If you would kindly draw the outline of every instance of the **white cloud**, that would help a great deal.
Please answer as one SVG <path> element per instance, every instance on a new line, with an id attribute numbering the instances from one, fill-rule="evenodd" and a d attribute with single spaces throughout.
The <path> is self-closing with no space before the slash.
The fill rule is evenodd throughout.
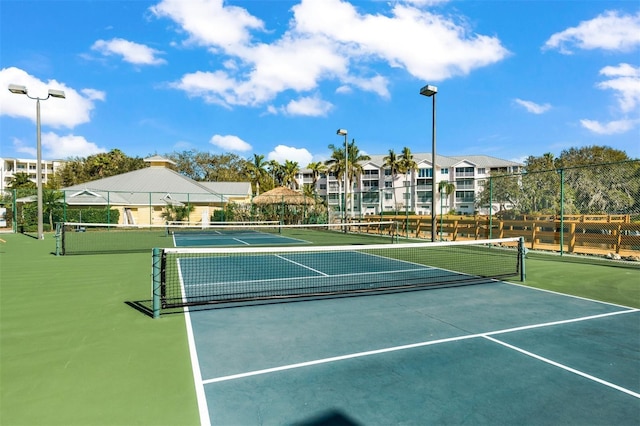
<path id="1" fill-rule="evenodd" d="M 632 129 L 638 124 L 640 120 L 635 120 L 625 119 L 612 121 L 605 123 L 593 120 L 584 119 L 580 121 L 581 125 L 588 130 L 594 133 L 602 135 L 611 135 L 624 133 Z"/>
<path id="2" fill-rule="evenodd" d="M 54 159 L 64 159 L 70 157 L 85 157 L 107 151 L 104 147 L 98 147 L 95 143 L 87 141 L 84 137 L 71 134 L 63 136 L 58 135 L 52 132 L 42 133 L 42 142 L 43 156 Z"/>
<path id="3" fill-rule="evenodd" d="M 225 5 L 223 0 L 164 0 L 149 9 L 157 16 L 172 19 L 181 26 L 182 30 L 190 36 L 186 42 L 208 47 L 219 48 L 224 50 L 231 49 L 237 46 L 245 45 L 251 41 L 250 29 L 263 30 L 264 24 L 261 20 L 251 15 L 244 9 L 234 6 Z"/>
<path id="4" fill-rule="evenodd" d="M 386 15 L 360 13 L 348 2 L 337 0 L 303 0 L 292 8 L 293 16 L 288 29 L 269 43 L 257 42 L 251 38 L 251 31 L 267 31 L 263 22 L 241 7 L 225 5 L 222 0 L 195 0 L 189 1 L 165 0 L 150 9 L 156 16 L 173 20 L 187 36 L 187 43 L 204 46 L 214 53 L 224 53 L 223 68 L 215 70 L 202 70 L 186 74 L 180 80 L 173 83 L 172 87 L 185 91 L 189 96 L 200 97 L 206 102 L 228 106 L 261 106 L 271 103 L 278 96 L 286 91 L 306 96 L 316 90 L 322 81 L 337 81 L 340 93 L 355 89 L 372 92 L 384 98 L 389 98 L 388 78 L 372 71 L 372 67 L 383 64 L 391 68 L 402 68 L 414 77 L 430 81 L 438 81 L 458 75 L 466 75 L 474 69 L 500 61 L 509 54 L 497 38 L 473 33 L 463 21 L 427 12 L 418 7 L 432 2 L 426 1 L 415 1 L 407 3 L 393 3 Z M 430 55 L 419 54 L 425 45 L 429 45 Z"/>
<path id="5" fill-rule="evenodd" d="M 292 100 L 285 106 L 280 109 L 284 114 L 294 116 L 326 116 L 329 111 L 333 108 L 332 104 L 317 97 L 304 97 L 297 100 Z"/>
<path id="6" fill-rule="evenodd" d="M 225 150 L 232 151 L 238 151 L 243 152 L 252 150 L 252 146 L 238 137 L 234 135 L 215 135 L 211 138 L 210 143 L 216 146 Z"/>
<path id="7" fill-rule="evenodd" d="M 597 87 L 601 89 L 613 89 L 618 100 L 619 106 L 622 112 L 626 113 L 635 110 L 640 104 L 640 67 L 634 67 L 628 64 L 622 63 L 616 67 L 612 66 L 607 66 L 600 71 L 601 75 L 614 78 L 599 83 Z"/>
<path id="8" fill-rule="evenodd" d="M 279 162 L 279 163 L 283 163 L 287 160 L 297 162 L 300 168 L 304 167 L 311 162 L 313 156 L 307 149 L 303 148 L 298 148 L 282 145 L 277 145 L 267 156 L 268 160 L 275 160 Z"/>
<path id="9" fill-rule="evenodd" d="M 596 85 L 597 88 L 605 90 L 613 90 L 618 102 L 618 108 L 614 112 L 617 116 L 613 120 L 603 123 L 599 121 L 590 119 L 584 119 L 580 121 L 581 125 L 585 128 L 594 133 L 604 135 L 620 134 L 631 130 L 640 124 L 640 119 L 636 118 L 640 115 L 640 67 L 635 67 L 626 63 L 622 63 L 617 66 L 608 66 L 601 69 L 599 74 L 611 78 L 601 82 Z"/>
<path id="10" fill-rule="evenodd" d="M 43 158 L 49 160 L 66 159 L 70 157 L 85 157 L 107 151 L 104 147 L 99 147 L 94 143 L 86 140 L 84 137 L 71 134 L 62 136 L 52 132 L 44 132 L 41 136 Z M 26 154 L 33 159 L 37 156 L 37 148 L 33 142 L 28 143 L 18 139 L 13 139 L 13 144 L 15 151 Z"/>
<path id="11" fill-rule="evenodd" d="M 35 97 L 46 98 L 49 89 L 64 90 L 67 99 L 51 98 L 41 103 L 41 121 L 42 125 L 58 128 L 64 127 L 71 128 L 90 121 L 92 112 L 95 107 L 95 101 L 105 99 L 105 93 L 94 89 L 82 89 L 78 91 L 67 86 L 63 83 L 53 80 L 43 81 L 18 68 L 11 67 L 0 70 L 0 87 L 6 87 L 10 84 L 26 85 L 30 96 Z M 13 94 L 7 90 L 0 90 L 0 114 L 16 118 L 26 118 L 34 122 L 36 121 L 35 102 L 26 96 Z"/>
<path id="12" fill-rule="evenodd" d="M 591 20 L 581 22 L 577 27 L 572 27 L 552 35 L 544 44 L 543 49 L 556 49 L 565 54 L 573 54 L 571 47 L 587 50 L 600 49 L 614 51 L 628 51 L 640 45 L 640 12 L 634 14 L 623 14 L 616 11 L 608 11 Z"/>
<path id="13" fill-rule="evenodd" d="M 513 101 L 522 106 L 529 112 L 535 114 L 542 114 L 546 112 L 551 109 L 551 105 L 547 103 L 543 104 L 538 104 L 531 101 L 522 100 L 522 99 L 517 98 Z"/>
<path id="14" fill-rule="evenodd" d="M 167 63 L 164 59 L 158 57 L 162 52 L 144 45 L 119 38 L 114 38 L 110 40 L 98 40 L 92 45 L 91 49 L 99 52 L 106 56 L 117 55 L 122 56 L 123 61 L 137 65 L 159 65 Z"/>

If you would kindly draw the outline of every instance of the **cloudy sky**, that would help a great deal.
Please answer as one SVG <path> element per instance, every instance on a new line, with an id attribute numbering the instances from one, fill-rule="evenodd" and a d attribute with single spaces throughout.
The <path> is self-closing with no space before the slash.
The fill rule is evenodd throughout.
<path id="1" fill-rule="evenodd" d="M 364 153 L 381 154 L 407 146 L 415 153 L 431 152 L 432 99 L 419 95 L 422 85 L 437 85 L 437 151 L 444 155 L 487 155 L 514 160 L 575 147 L 603 145 L 626 151 L 631 157 L 640 158 L 640 4 L 636 1 L 471 1 L 407 0 L 403 1 L 281 0 L 44 1 L 2 0 L 0 20 L 0 157 L 34 158 L 36 154 L 36 101 L 8 92 L 8 84 L 26 85 L 30 96 L 45 98 L 49 89 L 65 90 L 66 98 L 41 101 L 42 142 L 44 159 L 85 156 L 117 148 L 134 157 L 194 149 L 214 153 L 233 153 L 248 158 L 260 153 L 269 159 L 298 161 L 300 166 L 329 157 L 329 145 L 345 141 L 335 130 L 344 128 Z"/>

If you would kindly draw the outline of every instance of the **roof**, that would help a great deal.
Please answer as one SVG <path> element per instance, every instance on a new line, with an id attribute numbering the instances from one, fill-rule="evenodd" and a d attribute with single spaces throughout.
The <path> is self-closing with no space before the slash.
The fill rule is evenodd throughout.
<path id="1" fill-rule="evenodd" d="M 264 205 L 285 203 L 291 205 L 300 205 L 307 204 L 305 205 L 315 204 L 315 200 L 313 198 L 307 197 L 301 193 L 286 187 L 277 187 L 255 197 L 252 201 L 256 204 Z"/>
<path id="2" fill-rule="evenodd" d="M 158 205 L 196 203 L 227 202 L 229 196 L 250 196 L 251 192 L 250 182 L 198 182 L 166 167 L 170 162 L 162 157 L 155 156 L 146 159 L 152 166 L 137 170 L 64 188 L 67 203 L 85 205 L 92 204 L 133 205 Z"/>
<path id="3" fill-rule="evenodd" d="M 436 154 L 436 165 L 442 168 L 448 167 L 452 167 L 462 162 L 467 161 L 479 167 L 489 168 L 494 167 L 521 166 L 521 163 L 484 155 L 452 156 L 445 156 Z M 384 158 L 389 154 L 375 154 L 370 156 L 371 159 L 365 162 L 361 162 L 361 164 L 372 164 L 378 167 L 383 167 L 384 163 Z M 413 153 L 413 160 L 417 163 L 423 162 L 431 165 L 432 159 L 431 153 Z M 401 156 L 401 153 L 396 153 L 399 160 Z"/>

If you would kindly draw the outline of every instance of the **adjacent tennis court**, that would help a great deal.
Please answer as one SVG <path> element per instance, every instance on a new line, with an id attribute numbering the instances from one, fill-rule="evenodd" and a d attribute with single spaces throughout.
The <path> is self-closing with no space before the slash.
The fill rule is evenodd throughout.
<path id="1" fill-rule="evenodd" d="M 203 229 L 201 230 L 195 230 L 183 231 L 177 230 L 172 233 L 174 247 L 224 246 L 235 246 L 295 244 L 302 244 L 309 243 L 308 241 L 265 232 L 258 230 L 233 230 L 215 229 L 211 230 Z"/>
<path id="2" fill-rule="evenodd" d="M 446 254 L 419 244 L 361 248 L 299 248 L 278 252 L 272 248 L 223 250 L 167 250 L 163 259 L 176 267 L 163 284 L 180 292 L 164 299 L 164 306 L 199 305 L 185 311 L 201 419 L 204 424 L 496 424 L 635 424 L 640 418 L 640 310 L 558 294 L 495 280 L 495 276 L 520 274 L 519 250 L 477 244 L 441 245 Z M 435 266 L 445 260 L 465 273 Z M 488 262 L 489 258 L 497 259 L 500 269 Z M 168 276 L 169 264 L 161 266 Z M 247 304 L 220 304 L 241 301 Z"/>

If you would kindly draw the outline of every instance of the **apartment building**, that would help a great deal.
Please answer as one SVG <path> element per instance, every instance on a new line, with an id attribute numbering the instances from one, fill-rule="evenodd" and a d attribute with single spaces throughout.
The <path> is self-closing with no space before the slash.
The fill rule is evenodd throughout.
<path id="1" fill-rule="evenodd" d="M 7 158 L 0 158 L 0 193 L 6 193 L 15 175 L 19 173 L 27 173 L 32 181 L 36 184 L 37 178 L 37 159 Z M 42 160 L 41 167 L 42 183 L 46 184 L 49 177 L 53 176 L 55 172 L 66 163 L 61 160 Z"/>
<path id="2" fill-rule="evenodd" d="M 418 168 L 406 174 L 392 175 L 390 169 L 384 166 L 384 155 L 370 155 L 371 159 L 361 164 L 363 172 L 351 182 L 347 204 L 347 212 L 353 216 L 377 214 L 394 211 L 410 211 L 422 215 L 431 215 L 432 187 L 434 176 L 430 153 L 412 154 Z M 436 156 L 435 181 L 436 188 L 442 180 L 453 184 L 455 190 L 447 197 L 444 193 L 439 195 L 436 201 L 436 213 L 454 211 L 459 214 L 488 214 L 490 206 L 480 206 L 477 202 L 478 197 L 491 172 L 512 173 L 520 172 L 523 165 L 519 163 L 483 155 L 459 156 Z M 328 202 L 329 206 L 339 209 L 344 209 L 344 181 L 331 173 L 324 173 L 318 179 L 316 185 L 316 193 Z M 302 168 L 298 177 L 299 186 L 313 183 L 312 171 Z M 495 205 L 492 210 L 496 212 L 499 206 Z"/>

